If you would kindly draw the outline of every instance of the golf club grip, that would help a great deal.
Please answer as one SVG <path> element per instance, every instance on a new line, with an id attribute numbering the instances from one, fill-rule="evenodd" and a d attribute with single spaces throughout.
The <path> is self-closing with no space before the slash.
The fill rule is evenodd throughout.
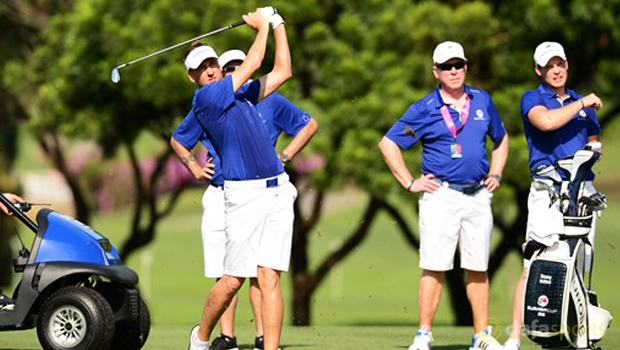
<path id="1" fill-rule="evenodd" d="M 240 21 L 230 25 L 230 28 L 235 28 L 242 25 L 246 24 L 246 22 L 242 20 Z"/>

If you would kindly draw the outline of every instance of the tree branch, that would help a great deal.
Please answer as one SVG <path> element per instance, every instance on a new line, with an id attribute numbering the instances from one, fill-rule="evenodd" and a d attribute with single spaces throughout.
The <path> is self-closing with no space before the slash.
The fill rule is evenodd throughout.
<path id="1" fill-rule="evenodd" d="M 362 242 L 366 237 L 380 207 L 380 201 L 373 196 L 369 201 L 361 222 L 352 235 L 348 239 L 339 249 L 328 256 L 316 271 L 310 288 L 315 289 L 323 280 L 335 265 L 342 260 Z"/>
<path id="2" fill-rule="evenodd" d="M 418 250 L 420 246 L 419 240 L 415 236 L 412 230 L 410 229 L 405 220 L 397 209 L 386 201 L 379 201 L 382 207 L 396 222 L 407 242 L 413 249 Z"/>

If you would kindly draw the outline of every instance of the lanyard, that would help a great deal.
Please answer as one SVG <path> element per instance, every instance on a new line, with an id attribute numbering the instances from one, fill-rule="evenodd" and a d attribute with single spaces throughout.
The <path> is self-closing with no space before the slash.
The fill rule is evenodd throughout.
<path id="1" fill-rule="evenodd" d="M 457 133 L 462 130 L 468 120 L 470 108 L 470 100 L 469 96 L 466 96 L 466 100 L 462 108 L 461 117 L 461 126 L 457 129 L 451 116 L 446 105 L 442 106 L 440 109 L 443 118 L 449 130 L 456 140 Z"/>

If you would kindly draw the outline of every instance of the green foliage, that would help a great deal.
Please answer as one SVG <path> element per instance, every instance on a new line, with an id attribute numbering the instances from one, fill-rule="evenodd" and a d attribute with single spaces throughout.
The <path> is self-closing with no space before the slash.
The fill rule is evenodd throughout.
<path id="1" fill-rule="evenodd" d="M 273 3 L 286 18 L 294 66 L 294 79 L 282 89 L 283 93 L 311 112 L 320 124 L 320 131 L 312 147 L 328 159 L 338 162 L 324 168 L 325 174 L 314 174 L 323 186 L 334 185 L 344 176 L 376 194 L 385 194 L 385 181 L 371 179 L 389 173 L 375 147 L 381 136 L 405 111 L 411 103 L 431 92 L 437 83 L 431 72 L 431 54 L 435 45 L 442 40 L 454 40 L 463 43 L 470 62 L 469 83 L 491 92 L 510 135 L 517 136 L 513 142 L 508 167 L 525 165 L 526 154 L 521 139 L 522 128 L 518 101 L 525 90 L 538 85 L 533 72 L 532 51 L 543 40 L 559 40 L 567 47 L 575 89 L 585 92 L 593 88 L 608 101 L 620 79 L 620 71 L 617 67 L 619 29 L 616 25 L 620 4 L 618 0 L 574 1 L 537 0 L 455 2 L 451 5 L 437 1 L 412 2 L 408 0 L 356 2 L 352 1 L 305 0 Z M 28 101 L 32 128 L 42 131 L 59 128 L 70 137 L 96 139 L 111 154 L 121 142 L 132 143 L 144 130 L 165 138 L 190 107 L 193 86 L 187 82 L 182 64 L 183 49 L 164 54 L 121 70 L 122 80 L 117 86 L 110 82 L 109 73 L 114 66 L 235 21 L 244 13 L 259 5 L 256 1 L 213 0 L 206 4 L 188 0 L 138 0 L 127 3 L 110 0 L 75 0 L 73 8 L 52 17 L 42 34 L 41 41 L 27 61 L 16 60 L 5 69 L 5 80 Z M 230 48 L 248 49 L 255 33 L 246 26 L 206 39 L 221 52 Z M 515 176 L 515 182 L 523 182 L 527 172 L 514 170 L 507 177 Z M 274 54 L 270 51 L 262 70 L 269 70 Z"/>

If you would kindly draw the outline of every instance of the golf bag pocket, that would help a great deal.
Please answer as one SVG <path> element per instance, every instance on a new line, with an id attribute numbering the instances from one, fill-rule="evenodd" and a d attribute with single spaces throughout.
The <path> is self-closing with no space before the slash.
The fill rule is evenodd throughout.
<path id="1" fill-rule="evenodd" d="M 544 248 L 533 258 L 526 282 L 526 290 L 524 294 L 523 313 L 524 326 L 528 337 L 545 348 L 586 348 L 588 344 L 588 301 L 582 278 L 575 268 L 577 254 L 583 254 L 583 243 L 576 239 L 572 242 L 562 241 L 557 242 L 551 247 Z"/>

